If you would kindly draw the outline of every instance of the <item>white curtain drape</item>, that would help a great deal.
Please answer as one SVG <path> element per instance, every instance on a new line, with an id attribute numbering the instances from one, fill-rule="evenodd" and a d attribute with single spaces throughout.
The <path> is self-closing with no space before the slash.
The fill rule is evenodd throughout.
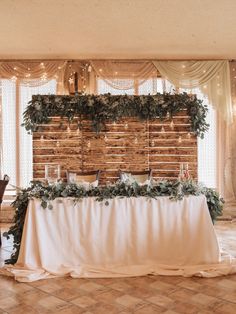
<path id="1" fill-rule="evenodd" d="M 236 62 L 233 61 L 229 63 L 230 65 L 230 74 L 231 90 L 231 94 L 233 114 L 233 123 L 229 125 L 224 124 L 222 130 L 223 134 L 222 138 L 226 148 L 225 151 L 225 156 L 224 160 L 225 164 L 225 174 L 224 172 L 225 180 L 225 188 L 226 196 L 228 203 L 230 207 L 236 205 L 236 147 Z"/>
<path id="2" fill-rule="evenodd" d="M 236 135 L 234 123 L 233 108 L 231 97 L 230 74 L 230 69 L 229 62 L 225 60 L 221 61 L 153 61 L 153 63 L 157 68 L 161 75 L 177 88 L 189 89 L 190 91 L 197 88 L 207 97 L 210 104 L 217 110 L 219 119 L 218 128 L 218 189 L 224 196 L 228 204 L 229 203 L 235 203 L 236 181 L 234 173 L 235 166 L 234 159 L 234 154 L 236 157 L 236 151 L 233 147 L 232 139 L 236 137 L 232 134 Z"/>
<path id="3" fill-rule="evenodd" d="M 206 95 L 209 101 L 218 111 L 224 120 L 231 124 L 233 120 L 233 114 L 230 87 L 230 81 L 229 62 L 225 60 L 221 61 L 152 61 L 162 76 L 172 83 L 177 88 L 190 89 L 199 88 L 204 95 Z"/>
<path id="4" fill-rule="evenodd" d="M 94 60 L 90 62 L 92 68 L 97 76 L 102 79 L 110 86 L 118 90 L 126 90 L 135 89 L 135 85 L 139 86 L 149 79 L 153 77 L 157 77 L 159 73 L 156 68 L 151 61 L 116 60 L 117 61 L 103 60 Z"/>
<path id="5" fill-rule="evenodd" d="M 44 85 L 51 80 L 56 80 L 57 84 L 57 94 L 64 94 L 64 75 L 67 63 L 67 61 L 12 61 L 8 62 L 4 61 L 0 63 L 0 79 L 6 79 L 11 80 L 22 86 L 26 86 L 33 87 L 40 86 Z"/>

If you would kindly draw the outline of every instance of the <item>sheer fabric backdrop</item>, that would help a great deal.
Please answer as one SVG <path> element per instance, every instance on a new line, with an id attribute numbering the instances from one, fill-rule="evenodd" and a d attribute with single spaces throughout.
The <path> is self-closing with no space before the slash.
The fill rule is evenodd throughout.
<path id="1" fill-rule="evenodd" d="M 124 93 L 131 91 L 135 94 L 141 93 L 146 84 L 150 84 L 150 80 L 155 79 L 161 76 L 163 79 L 163 90 L 169 91 L 165 78 L 177 88 L 183 88 L 191 91 L 195 88 L 199 88 L 217 110 L 218 114 L 221 118 L 218 126 L 219 132 L 219 139 L 223 139 L 218 145 L 219 159 L 219 172 L 225 177 L 221 181 L 221 193 L 225 189 L 225 194 L 230 201 L 235 201 L 236 183 L 235 175 L 236 145 L 234 145 L 234 140 L 236 133 L 236 128 L 234 122 L 234 117 L 233 106 L 231 101 L 230 76 L 232 84 L 232 98 L 234 106 L 236 106 L 236 67 L 235 63 L 231 62 L 231 73 L 229 70 L 229 62 L 224 60 L 222 61 L 155 61 L 129 60 L 115 60 L 69 61 L 65 60 L 55 61 L 41 61 L 24 61 L 8 62 L 4 61 L 0 62 L 0 80 L 2 83 L 2 92 L 7 100 L 6 106 L 11 106 L 12 110 L 11 123 L 16 126 L 16 131 L 12 136 L 17 145 L 16 153 L 8 155 L 9 162 L 13 162 L 18 164 L 18 168 L 15 183 L 20 185 L 20 179 L 21 173 L 20 168 L 22 164 L 19 162 L 20 135 L 23 131 L 19 131 L 21 119 L 20 118 L 23 108 L 20 104 L 24 98 L 28 100 L 31 94 L 40 92 L 47 93 L 67 94 L 70 87 L 69 78 L 75 72 L 79 72 L 79 79 L 80 89 L 84 90 L 88 93 L 92 93 L 96 92 L 98 79 L 102 80 L 112 88 Z M 51 80 L 55 82 L 54 87 L 45 90 L 43 86 L 50 85 Z M 6 83 L 11 90 L 10 94 L 6 95 Z M 2 128 L 1 135 L 5 136 L 2 132 L 10 132 L 10 129 Z M 20 94 L 30 95 L 25 98 Z M 85 78 L 82 83 L 80 79 L 83 76 Z M 155 87 L 153 93 L 159 90 Z M 32 90 L 26 92 L 27 88 Z M 24 157 L 24 164 L 26 154 L 25 152 Z M 39 87 L 39 89 L 34 89 L 34 87 Z"/>

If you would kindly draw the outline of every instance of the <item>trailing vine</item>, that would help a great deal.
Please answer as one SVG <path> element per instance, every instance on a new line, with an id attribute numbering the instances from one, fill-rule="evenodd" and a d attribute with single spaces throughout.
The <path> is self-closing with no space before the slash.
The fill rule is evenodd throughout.
<path id="1" fill-rule="evenodd" d="M 139 197 L 156 198 L 160 196 L 168 196 L 173 200 L 181 200 L 184 196 L 204 194 L 206 196 L 208 208 L 213 222 L 220 215 L 222 215 L 223 205 L 224 201 L 215 190 L 201 186 L 192 180 L 184 181 L 170 181 L 164 180 L 157 183 L 154 182 L 152 185 L 139 185 L 135 182 L 131 184 L 123 183 L 119 182 L 115 185 L 111 185 L 86 188 L 85 187 L 74 184 L 59 183 L 51 185 L 47 185 L 39 181 L 32 181 L 30 186 L 26 189 L 21 189 L 12 205 L 15 209 L 15 224 L 6 232 L 3 235 L 8 238 L 12 235 L 13 237 L 13 246 L 14 250 L 11 258 L 4 262 L 7 264 L 12 264 L 16 263 L 19 253 L 22 235 L 26 212 L 29 200 L 33 198 L 41 199 L 41 206 L 47 210 L 53 210 L 51 201 L 59 197 L 73 197 L 76 203 L 83 198 L 88 197 L 95 197 L 97 201 L 104 201 L 105 206 L 112 199 L 116 197 Z"/>
<path id="2" fill-rule="evenodd" d="M 113 95 L 109 94 L 99 95 L 82 95 L 70 96 L 66 95 L 62 96 L 58 95 L 34 95 L 28 105 L 23 115 L 23 126 L 30 132 L 37 131 L 40 124 L 48 124 L 53 116 L 57 116 L 63 118 L 67 118 L 70 124 L 77 117 L 91 120 L 92 129 L 98 133 L 104 128 L 107 121 L 115 122 L 127 117 L 136 117 L 142 120 L 149 120 L 158 119 L 163 120 L 171 118 L 177 113 L 186 110 L 190 118 L 191 128 L 191 132 L 203 139 L 204 133 L 208 130 L 209 126 L 206 121 L 206 115 L 208 110 L 206 105 L 194 95 L 190 95 L 185 92 L 178 94 L 173 94 L 167 93 L 152 95 Z M 82 126 L 79 123 L 78 127 Z"/>

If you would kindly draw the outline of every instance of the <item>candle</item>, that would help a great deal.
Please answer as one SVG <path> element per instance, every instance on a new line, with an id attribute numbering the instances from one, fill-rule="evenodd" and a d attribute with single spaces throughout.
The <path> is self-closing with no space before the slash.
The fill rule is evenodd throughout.
<path id="1" fill-rule="evenodd" d="M 74 74 L 74 84 L 75 94 L 78 94 L 78 74 L 76 71 Z"/>

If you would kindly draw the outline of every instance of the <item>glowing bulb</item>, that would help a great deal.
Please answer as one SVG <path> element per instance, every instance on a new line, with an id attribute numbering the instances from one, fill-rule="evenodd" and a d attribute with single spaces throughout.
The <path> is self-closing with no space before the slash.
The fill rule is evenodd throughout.
<path id="1" fill-rule="evenodd" d="M 139 138 L 135 137 L 134 142 L 134 144 L 138 144 L 138 139 Z"/>
<path id="2" fill-rule="evenodd" d="M 125 123 L 124 127 L 127 131 L 128 127 L 128 123 Z"/>
<path id="3" fill-rule="evenodd" d="M 168 120 L 170 118 L 170 114 L 171 113 L 167 112 L 166 117 Z"/>
<path id="4" fill-rule="evenodd" d="M 69 126 L 67 128 L 67 133 L 71 133 L 71 130 Z"/>
<path id="5" fill-rule="evenodd" d="M 80 135 L 80 129 L 79 126 L 76 132 L 77 135 Z"/>
<path id="6" fill-rule="evenodd" d="M 88 67 L 88 72 L 91 72 L 92 70 L 92 68 L 90 64 Z"/>
<path id="7" fill-rule="evenodd" d="M 99 71 L 100 72 L 104 71 L 100 68 Z"/>
<path id="8" fill-rule="evenodd" d="M 174 124 L 173 119 L 170 124 L 170 127 L 173 131 L 174 127 Z"/>
<path id="9" fill-rule="evenodd" d="M 40 140 L 42 143 L 44 141 L 44 137 L 45 136 L 41 135 Z"/>
<path id="10" fill-rule="evenodd" d="M 113 121 L 113 126 L 116 126 L 116 121 Z"/>
<path id="11" fill-rule="evenodd" d="M 161 132 L 162 133 L 166 132 L 165 131 L 164 125 L 163 127 L 162 125 Z"/>
<path id="12" fill-rule="evenodd" d="M 57 148 L 58 147 L 60 147 L 60 142 L 58 140 L 56 143 Z"/>
<path id="13" fill-rule="evenodd" d="M 155 145 L 155 141 L 153 139 L 151 142 L 151 146 L 154 147 Z"/>
<path id="14" fill-rule="evenodd" d="M 90 141 L 88 141 L 87 146 L 89 149 L 91 146 L 91 145 Z"/>
<path id="15" fill-rule="evenodd" d="M 70 84 L 73 84 L 74 81 L 73 78 L 69 78 L 69 80 L 68 80 Z"/>
<path id="16" fill-rule="evenodd" d="M 180 143 L 182 143 L 182 138 L 183 137 L 179 136 L 178 141 Z"/>
<path id="17" fill-rule="evenodd" d="M 191 134 L 190 131 L 187 135 L 187 138 L 190 139 L 191 138 Z"/>
<path id="18" fill-rule="evenodd" d="M 108 140 L 106 133 L 104 137 L 105 142 L 107 142 L 107 138 Z"/>

